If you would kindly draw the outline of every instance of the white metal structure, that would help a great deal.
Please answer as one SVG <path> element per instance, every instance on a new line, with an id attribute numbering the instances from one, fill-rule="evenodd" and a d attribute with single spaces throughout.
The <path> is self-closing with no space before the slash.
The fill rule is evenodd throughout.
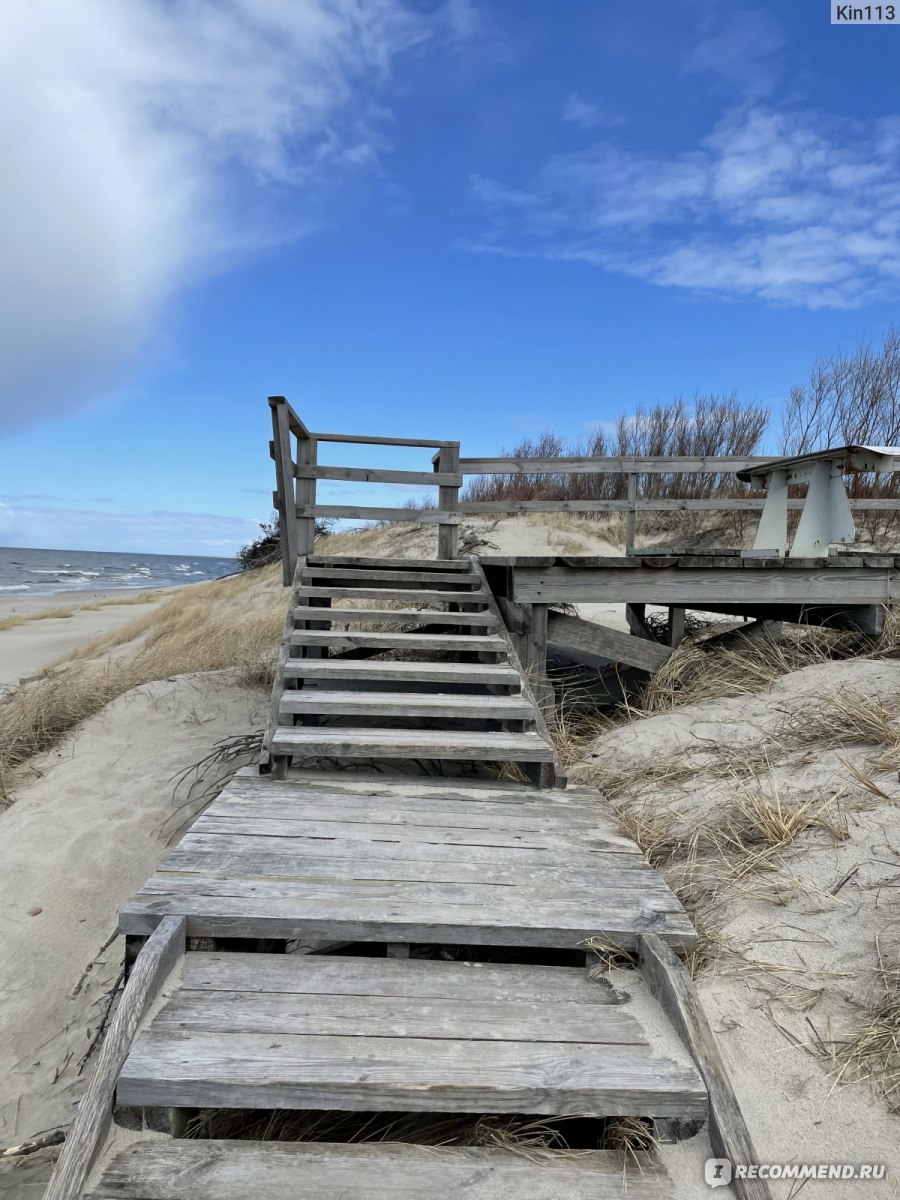
<path id="1" fill-rule="evenodd" d="M 753 552 L 765 551 L 781 556 L 788 554 L 788 486 L 795 484 L 808 483 L 808 491 L 791 549 L 793 557 L 827 557 L 831 545 L 852 543 L 855 539 L 855 526 L 843 478 L 846 473 L 871 472 L 893 472 L 900 449 L 888 447 L 844 446 L 769 462 L 756 469 L 738 472 L 738 478 L 766 491 L 766 499 L 753 546 Z"/>

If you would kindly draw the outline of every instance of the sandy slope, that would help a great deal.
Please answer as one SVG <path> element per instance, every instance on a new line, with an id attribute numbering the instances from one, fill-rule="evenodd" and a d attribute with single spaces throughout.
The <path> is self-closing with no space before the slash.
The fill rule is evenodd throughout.
<path id="1" fill-rule="evenodd" d="M 16 803 L 0 816 L 0 995 L 4 1014 L 0 1042 L 0 1144 L 7 1145 L 70 1120 L 86 1080 L 78 1070 L 121 968 L 124 942 L 119 937 L 96 957 L 115 928 L 120 904 L 144 883 L 167 851 L 167 840 L 190 811 L 175 812 L 186 796 L 173 797 L 173 776 L 204 756 L 218 739 L 262 728 L 267 696 L 236 686 L 225 672 L 152 682 L 123 695 L 34 764 L 39 777 L 18 791 Z M 0 1166 L 0 1196 L 39 1197 L 49 1173 L 49 1157 L 41 1154 L 40 1161 L 23 1160 L 18 1166 Z"/>

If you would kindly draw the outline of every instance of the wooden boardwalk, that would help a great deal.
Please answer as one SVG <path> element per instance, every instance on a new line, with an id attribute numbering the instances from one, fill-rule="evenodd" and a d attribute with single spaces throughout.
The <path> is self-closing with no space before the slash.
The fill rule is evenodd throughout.
<path id="1" fill-rule="evenodd" d="M 676 1195 L 656 1157 L 643 1155 L 627 1165 L 609 1149 L 526 1157 L 493 1146 L 419 1146 L 399 1132 L 389 1142 L 196 1140 L 179 1137 L 192 1113 L 229 1110 L 307 1114 L 396 1114 L 400 1131 L 426 1119 L 501 1114 L 605 1122 L 628 1116 L 675 1131 L 712 1113 L 719 1131 L 720 1075 L 704 1066 L 696 1046 L 712 1043 L 677 957 L 693 946 L 696 934 L 680 903 L 590 789 L 568 788 L 540 710 L 478 561 L 300 560 L 291 593 L 261 767 L 241 770 L 120 913 L 134 965 L 124 1001 L 47 1200 L 203 1200 L 406 1197 L 546 1200 L 568 1198 L 659 1200 Z M 649 964 L 622 993 L 588 969 L 594 946 Z M 113 1139 L 103 1142 L 113 1086 L 116 1124 Z M 173 1137 L 118 1137 L 117 1126 Z"/>

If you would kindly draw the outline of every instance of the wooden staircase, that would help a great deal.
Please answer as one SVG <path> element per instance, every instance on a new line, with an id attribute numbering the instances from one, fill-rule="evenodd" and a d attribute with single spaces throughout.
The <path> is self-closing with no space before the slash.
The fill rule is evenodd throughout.
<path id="1" fill-rule="evenodd" d="M 366 560 L 319 557 L 298 560 L 278 667 L 262 765 L 282 777 L 290 764 L 303 765 L 322 759 L 348 764 L 385 761 L 431 765 L 432 772 L 446 773 L 451 764 L 474 775 L 486 764 L 515 764 L 537 787 L 551 787 L 565 781 L 539 708 L 529 688 L 493 597 L 476 560 Z"/>
<path id="2" fill-rule="evenodd" d="M 590 789 L 567 788 L 543 720 L 478 562 L 349 561 L 321 557 L 300 561 L 291 591 L 261 768 L 240 769 L 119 915 L 132 972 L 46 1200 L 453 1200 L 462 1194 L 475 1200 L 676 1200 L 677 1193 L 655 1154 L 596 1149 L 604 1123 L 631 1117 L 672 1137 L 688 1136 L 708 1115 L 716 1146 L 737 1144 L 741 1161 L 757 1161 L 720 1065 L 703 1066 L 716 1052 L 679 958 L 697 942 L 694 927 L 678 900 Z M 416 1145 L 420 1123 L 477 1118 L 589 1122 L 588 1149 L 524 1155 L 496 1145 Z M 308 1141 L 184 1137 L 190 1117 L 206 1112 L 238 1121 L 287 1113 L 298 1128 L 324 1130 Z M 390 1140 L 375 1144 L 328 1132 L 354 1115 L 359 1122 L 390 1120 Z M 617 991 L 594 951 L 640 965 Z M 514 763 L 528 778 L 497 778 Z"/>

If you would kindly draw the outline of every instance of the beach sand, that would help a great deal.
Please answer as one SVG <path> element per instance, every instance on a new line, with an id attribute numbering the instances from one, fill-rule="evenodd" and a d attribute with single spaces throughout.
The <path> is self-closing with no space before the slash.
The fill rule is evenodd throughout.
<path id="1" fill-rule="evenodd" d="M 0 622 L 9 617 L 32 618 L 43 611 L 61 608 L 69 610 L 71 615 L 27 620 L 10 628 L 0 628 L 0 693 L 21 681 L 36 675 L 49 665 L 93 638 L 107 633 L 157 606 L 172 594 L 172 589 L 115 589 L 62 592 L 51 595 L 25 596 L 18 594 L 0 597 Z"/>

